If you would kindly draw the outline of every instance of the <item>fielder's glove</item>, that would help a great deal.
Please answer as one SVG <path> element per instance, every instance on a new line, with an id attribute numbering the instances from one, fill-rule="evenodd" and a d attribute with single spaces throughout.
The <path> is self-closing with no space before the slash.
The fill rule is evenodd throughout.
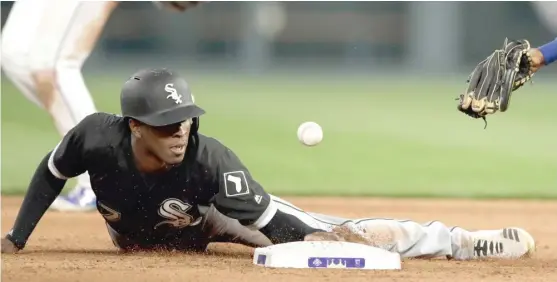
<path id="1" fill-rule="evenodd" d="M 458 110 L 473 118 L 484 118 L 489 114 L 493 114 L 498 111 L 505 112 L 508 108 L 512 92 L 513 92 L 522 86 L 533 77 L 535 70 L 530 54 L 528 52 L 530 49 L 530 43 L 526 40 L 519 40 L 511 41 L 505 39 L 502 49 L 495 50 L 491 55 L 477 65 L 467 81 L 468 85 L 465 94 L 461 94 L 459 99 Z"/>

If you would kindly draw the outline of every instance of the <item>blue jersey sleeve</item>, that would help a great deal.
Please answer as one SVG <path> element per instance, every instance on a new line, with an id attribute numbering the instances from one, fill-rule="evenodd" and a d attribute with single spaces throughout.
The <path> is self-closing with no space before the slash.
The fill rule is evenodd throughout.
<path id="1" fill-rule="evenodd" d="M 556 39 L 550 42 L 549 42 L 538 48 L 544 57 L 545 65 L 549 65 L 557 60 L 557 37 Z"/>

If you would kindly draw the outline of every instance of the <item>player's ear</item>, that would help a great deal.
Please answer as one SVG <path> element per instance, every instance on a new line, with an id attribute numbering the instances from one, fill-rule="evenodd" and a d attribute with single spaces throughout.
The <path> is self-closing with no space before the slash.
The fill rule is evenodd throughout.
<path id="1" fill-rule="evenodd" d="M 137 121 L 133 119 L 129 119 L 129 127 L 133 135 L 137 138 L 141 138 L 141 131 L 140 122 Z"/>
<path id="2" fill-rule="evenodd" d="M 141 138 L 141 132 L 139 127 L 137 127 L 136 130 L 133 131 L 133 135 L 134 134 L 136 138 Z"/>

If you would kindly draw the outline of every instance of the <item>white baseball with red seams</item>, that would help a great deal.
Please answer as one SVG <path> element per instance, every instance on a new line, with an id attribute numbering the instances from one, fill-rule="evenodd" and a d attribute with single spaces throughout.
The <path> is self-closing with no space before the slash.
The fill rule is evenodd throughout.
<path id="1" fill-rule="evenodd" d="M 297 134 L 298 140 L 303 144 L 307 146 L 314 146 L 318 144 L 322 141 L 323 137 L 323 131 L 320 125 L 312 121 L 308 121 L 301 124 L 298 129 Z"/>

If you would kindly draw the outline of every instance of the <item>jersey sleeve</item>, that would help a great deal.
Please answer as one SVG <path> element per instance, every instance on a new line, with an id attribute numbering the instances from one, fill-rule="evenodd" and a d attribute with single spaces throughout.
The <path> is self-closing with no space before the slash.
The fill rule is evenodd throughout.
<path id="1" fill-rule="evenodd" d="M 539 46 L 539 50 L 542 54 L 544 58 L 544 65 L 548 65 L 556 61 L 557 61 L 557 38 L 556 38 L 552 41 L 547 43 L 540 47 Z"/>
<path id="2" fill-rule="evenodd" d="M 56 178 L 63 179 L 68 179 L 80 175 L 86 171 L 85 159 L 85 146 L 84 144 L 87 137 L 87 131 L 95 121 L 95 115 L 90 115 L 85 118 L 67 133 L 63 138 L 56 146 L 53 150 L 48 161 L 48 167 L 50 171 Z"/>
<path id="3" fill-rule="evenodd" d="M 219 157 L 216 170 L 218 181 L 219 191 L 215 198 L 215 206 L 218 211 L 231 218 L 237 219 L 243 225 L 255 229 L 260 229 L 266 226 L 276 214 L 277 208 L 269 195 L 263 188 L 252 176 L 249 171 L 232 150 L 225 148 L 225 150 Z"/>

